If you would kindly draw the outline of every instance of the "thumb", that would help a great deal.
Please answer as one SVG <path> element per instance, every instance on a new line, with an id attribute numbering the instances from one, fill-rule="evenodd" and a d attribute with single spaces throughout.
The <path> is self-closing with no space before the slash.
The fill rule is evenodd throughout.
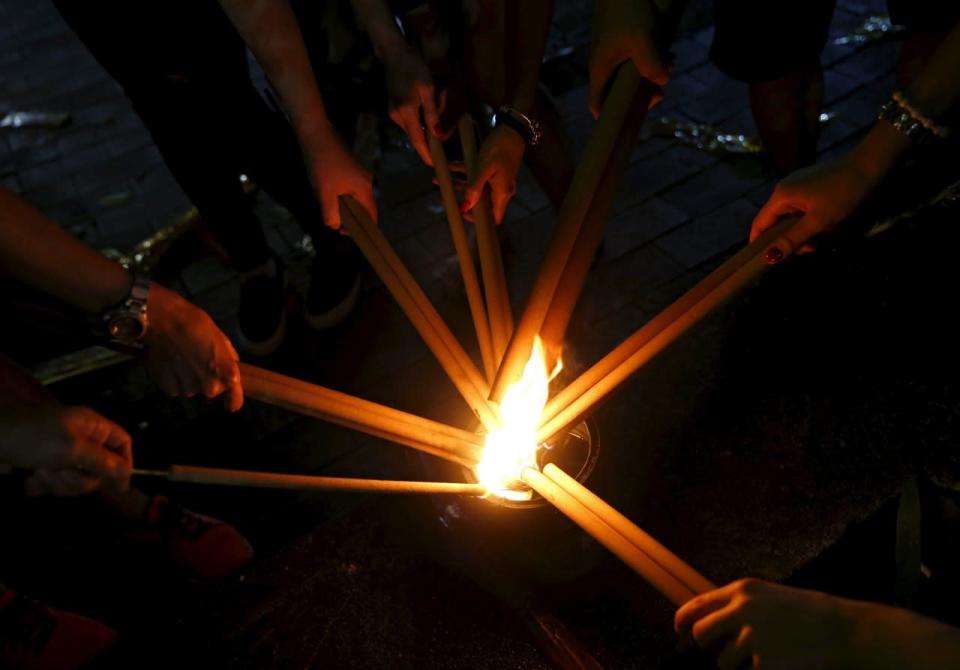
<path id="1" fill-rule="evenodd" d="M 631 55 L 631 59 L 642 76 L 660 87 L 665 86 L 669 79 L 669 72 L 662 62 L 653 40 L 640 40 L 635 42 Z"/>
<path id="2" fill-rule="evenodd" d="M 440 121 L 435 100 L 435 92 L 433 84 L 420 84 L 418 88 L 426 126 L 428 131 L 435 136 L 439 136 L 440 132 Z"/>
<path id="3" fill-rule="evenodd" d="M 485 187 L 492 177 L 494 171 L 493 167 L 488 166 L 483 168 L 471 182 L 466 187 L 464 191 L 464 198 L 461 204 L 461 212 L 465 212 L 474 208 L 479 201 L 483 194 Z"/>
<path id="4" fill-rule="evenodd" d="M 341 221 L 339 196 L 335 194 L 331 195 L 320 194 L 321 206 L 325 225 L 333 230 L 340 230 L 342 224 Z"/>

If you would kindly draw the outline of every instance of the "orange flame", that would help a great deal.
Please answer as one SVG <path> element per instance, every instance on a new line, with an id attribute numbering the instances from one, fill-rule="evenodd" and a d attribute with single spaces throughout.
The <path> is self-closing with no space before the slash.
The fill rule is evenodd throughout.
<path id="1" fill-rule="evenodd" d="M 514 500 L 525 500 L 531 497 L 530 489 L 517 490 L 523 470 L 528 467 L 537 467 L 537 452 L 541 445 L 537 444 L 536 435 L 542 413 L 549 397 L 549 382 L 561 369 L 560 360 L 552 372 L 548 373 L 544 348 L 540 339 L 536 337 L 531 355 L 520 379 L 508 388 L 500 405 L 501 427 L 492 431 L 487 435 L 481 460 L 476 469 L 477 479 L 495 495 Z"/>

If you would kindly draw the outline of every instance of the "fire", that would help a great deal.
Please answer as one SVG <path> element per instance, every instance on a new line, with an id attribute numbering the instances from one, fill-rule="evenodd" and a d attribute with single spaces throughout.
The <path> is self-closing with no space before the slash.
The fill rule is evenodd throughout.
<path id="1" fill-rule="evenodd" d="M 525 487 L 518 491 L 521 474 L 526 467 L 537 467 L 537 452 L 540 447 L 535 437 L 542 413 L 548 399 L 550 381 L 562 368 L 559 360 L 553 372 L 548 372 L 545 353 L 541 340 L 538 336 L 534 342 L 533 350 L 520 379 L 508 388 L 500 405 L 501 427 L 488 433 L 480 463 L 475 467 L 479 482 L 496 495 L 513 500 L 525 500 L 531 498 L 531 491 Z"/>

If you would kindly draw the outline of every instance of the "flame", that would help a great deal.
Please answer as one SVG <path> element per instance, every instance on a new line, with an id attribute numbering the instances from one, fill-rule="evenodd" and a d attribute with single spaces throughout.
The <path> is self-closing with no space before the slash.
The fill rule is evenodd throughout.
<path id="1" fill-rule="evenodd" d="M 559 359 L 553 371 L 548 373 L 545 352 L 540 338 L 536 336 L 531 354 L 520 379 L 508 388 L 500 405 L 501 427 L 488 433 L 481 460 L 476 468 L 477 479 L 494 494 L 512 500 L 529 500 L 532 492 L 520 483 L 521 474 L 526 467 L 537 467 L 537 452 L 540 447 L 535 437 L 542 413 L 548 399 L 550 380 L 562 369 Z"/>

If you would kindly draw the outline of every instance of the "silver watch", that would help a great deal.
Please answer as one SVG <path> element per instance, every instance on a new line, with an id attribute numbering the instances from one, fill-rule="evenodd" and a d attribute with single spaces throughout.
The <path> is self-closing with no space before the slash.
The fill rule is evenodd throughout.
<path id="1" fill-rule="evenodd" d="M 150 278 L 134 272 L 130 293 L 121 305 L 104 313 L 103 317 L 111 341 L 122 345 L 140 347 L 149 325 L 147 309 L 147 303 L 150 287 Z"/>

